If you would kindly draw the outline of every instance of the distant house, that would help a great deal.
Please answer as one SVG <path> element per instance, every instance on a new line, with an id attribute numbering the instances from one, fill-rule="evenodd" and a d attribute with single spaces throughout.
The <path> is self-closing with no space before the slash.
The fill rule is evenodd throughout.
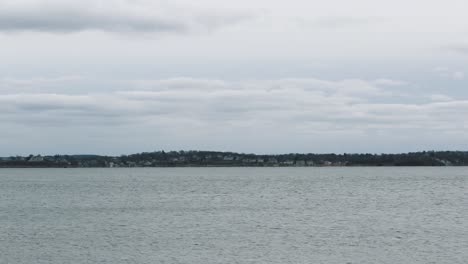
<path id="1" fill-rule="evenodd" d="M 33 156 L 29 158 L 28 162 L 43 162 L 44 160 L 45 159 L 41 156 L 39 155 L 37 156 Z"/>
<path id="2" fill-rule="evenodd" d="M 286 160 L 286 161 L 281 162 L 281 165 L 290 166 L 294 165 L 294 161 L 290 160 Z"/>
<path id="3" fill-rule="evenodd" d="M 234 159 L 234 157 L 232 156 L 224 156 L 223 159 L 225 161 L 233 161 Z"/>
<path id="4" fill-rule="evenodd" d="M 446 160 L 440 159 L 435 159 L 438 161 L 443 164 L 445 165 L 443 166 L 450 166 L 453 164 L 451 162 Z"/>

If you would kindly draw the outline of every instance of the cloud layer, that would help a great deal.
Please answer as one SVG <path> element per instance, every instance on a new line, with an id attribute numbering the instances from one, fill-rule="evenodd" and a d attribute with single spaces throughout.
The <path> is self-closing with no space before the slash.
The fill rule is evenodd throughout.
<path id="1" fill-rule="evenodd" d="M 179 78 L 178 79 L 130 81 L 131 89 L 122 91 L 73 95 L 56 92 L 40 92 L 24 90 L 19 93 L 5 92 L 0 95 L 0 118 L 4 122 L 10 122 L 30 124 L 32 122 L 39 124 L 43 121 L 47 124 L 54 123 L 61 124 L 67 120 L 73 120 L 77 126 L 82 122 L 99 123 L 107 124 L 109 120 L 114 120 L 116 124 L 143 119 L 153 121 L 161 119 L 170 119 L 175 122 L 189 119 L 203 126 L 214 127 L 220 123 L 228 123 L 233 126 L 249 123 L 263 124 L 267 126 L 278 127 L 288 125 L 308 127 L 315 131 L 345 130 L 352 129 L 365 130 L 369 128 L 384 129 L 408 128 L 452 131 L 468 125 L 465 117 L 468 115 L 468 100 L 456 100 L 444 95 L 433 95 L 426 103 L 401 103 L 393 99 L 403 95 L 391 89 L 395 86 L 405 86 L 404 82 L 388 80 L 377 80 L 371 81 L 356 79 L 337 81 L 314 79 L 290 79 L 230 82 L 218 80 Z M 51 79 L 52 83 L 62 80 L 66 82 L 74 79 L 64 78 Z M 27 82 L 16 81 L 20 86 Z M 38 79 L 42 84 L 45 79 Z"/>
<path id="2" fill-rule="evenodd" d="M 411 2 L 400 0 L 389 2 L 362 0 L 296 1 L 242 0 L 234 1 L 196 0 L 2 0 L 0 6 L 0 73 L 0 153 L 11 154 L 21 150 L 43 152 L 47 151 L 116 154 L 142 151 L 153 144 L 168 149 L 209 149 L 262 152 L 379 151 L 397 151 L 465 148 L 468 141 L 467 124 L 467 102 L 466 23 L 466 0 L 435 1 L 415 0 Z M 175 76 L 190 76 L 195 78 L 168 78 Z"/>
<path id="3" fill-rule="evenodd" d="M 176 6 L 167 4 L 163 1 L 133 1 L 125 0 L 103 1 L 94 1 L 86 0 L 82 1 L 28 0 L 12 1 L 8 0 L 0 5 L 0 31 L 10 32 L 27 31 L 52 32 L 75 32 L 92 30 L 112 32 L 136 32 L 159 33 L 184 33 L 194 31 L 202 31 L 209 30 L 235 23 L 247 18 L 246 14 L 220 10 L 180 8 Z"/>
<path id="4" fill-rule="evenodd" d="M 109 149 L 108 143 L 124 142 L 136 148 L 132 151 L 142 151 L 149 145 L 165 146 L 170 149 L 184 148 L 214 149 L 244 151 L 284 152 L 289 150 L 318 152 L 327 150 L 334 151 L 373 150 L 367 142 L 378 141 L 377 149 L 392 150 L 391 144 L 411 141 L 414 146 L 427 146 L 448 145 L 447 140 L 468 140 L 468 100 L 457 99 L 441 94 L 435 94 L 418 103 L 403 103 L 407 97 L 422 98 L 418 94 L 400 93 L 408 84 L 402 81 L 385 79 L 372 80 L 350 79 L 335 81 L 309 78 L 305 79 L 292 79 L 237 81 L 183 78 L 156 80 L 135 80 L 125 81 L 126 89 L 92 93 L 67 94 L 63 91 L 67 84 L 81 80 L 75 76 L 49 79 L 43 78 L 34 79 L 39 83 L 52 85 L 45 91 L 39 91 L 27 80 L 3 81 L 3 85 L 10 85 L 0 93 L 0 121 L 3 135 L 9 131 L 33 131 L 42 137 L 41 141 L 48 142 L 63 140 L 62 145 L 70 144 L 69 138 L 79 138 L 78 142 L 84 142 L 82 146 L 98 149 L 85 151 L 89 153 Z M 20 140 L 21 134 L 7 136 L 13 142 L 29 142 L 31 134 Z M 23 89 L 14 93 L 16 85 Z"/>

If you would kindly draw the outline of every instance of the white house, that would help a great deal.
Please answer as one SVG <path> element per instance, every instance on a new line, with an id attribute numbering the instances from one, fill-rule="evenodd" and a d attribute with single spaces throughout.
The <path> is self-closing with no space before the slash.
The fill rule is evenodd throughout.
<path id="1" fill-rule="evenodd" d="M 28 162 L 40 162 L 44 161 L 44 158 L 42 156 L 38 155 L 39 156 L 34 156 L 29 159 Z"/>

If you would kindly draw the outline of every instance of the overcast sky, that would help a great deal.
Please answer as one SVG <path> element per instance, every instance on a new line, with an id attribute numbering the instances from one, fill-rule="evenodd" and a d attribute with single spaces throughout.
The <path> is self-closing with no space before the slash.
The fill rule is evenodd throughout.
<path id="1" fill-rule="evenodd" d="M 468 150 L 468 3 L 464 0 L 356 0 L 350 1 L 280 0 L 105 0 L 0 0 L 0 156 L 36 154 L 122 154 L 158 150 L 212 150 L 263 153 L 311 152 L 315 153 L 402 152 L 425 150 Z"/>

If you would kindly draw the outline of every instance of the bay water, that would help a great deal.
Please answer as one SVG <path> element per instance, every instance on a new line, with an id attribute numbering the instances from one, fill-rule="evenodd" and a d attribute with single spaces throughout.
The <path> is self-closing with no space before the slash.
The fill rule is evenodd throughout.
<path id="1" fill-rule="evenodd" d="M 184 263 L 196 264 L 225 263 L 407 263 L 468 263 L 468 167 L 423 168 L 403 167 L 360 167 L 356 168 L 138 168 L 96 169 L 0 169 L 0 263 L 28 264 L 37 263 L 59 264 L 74 263 Z"/>

